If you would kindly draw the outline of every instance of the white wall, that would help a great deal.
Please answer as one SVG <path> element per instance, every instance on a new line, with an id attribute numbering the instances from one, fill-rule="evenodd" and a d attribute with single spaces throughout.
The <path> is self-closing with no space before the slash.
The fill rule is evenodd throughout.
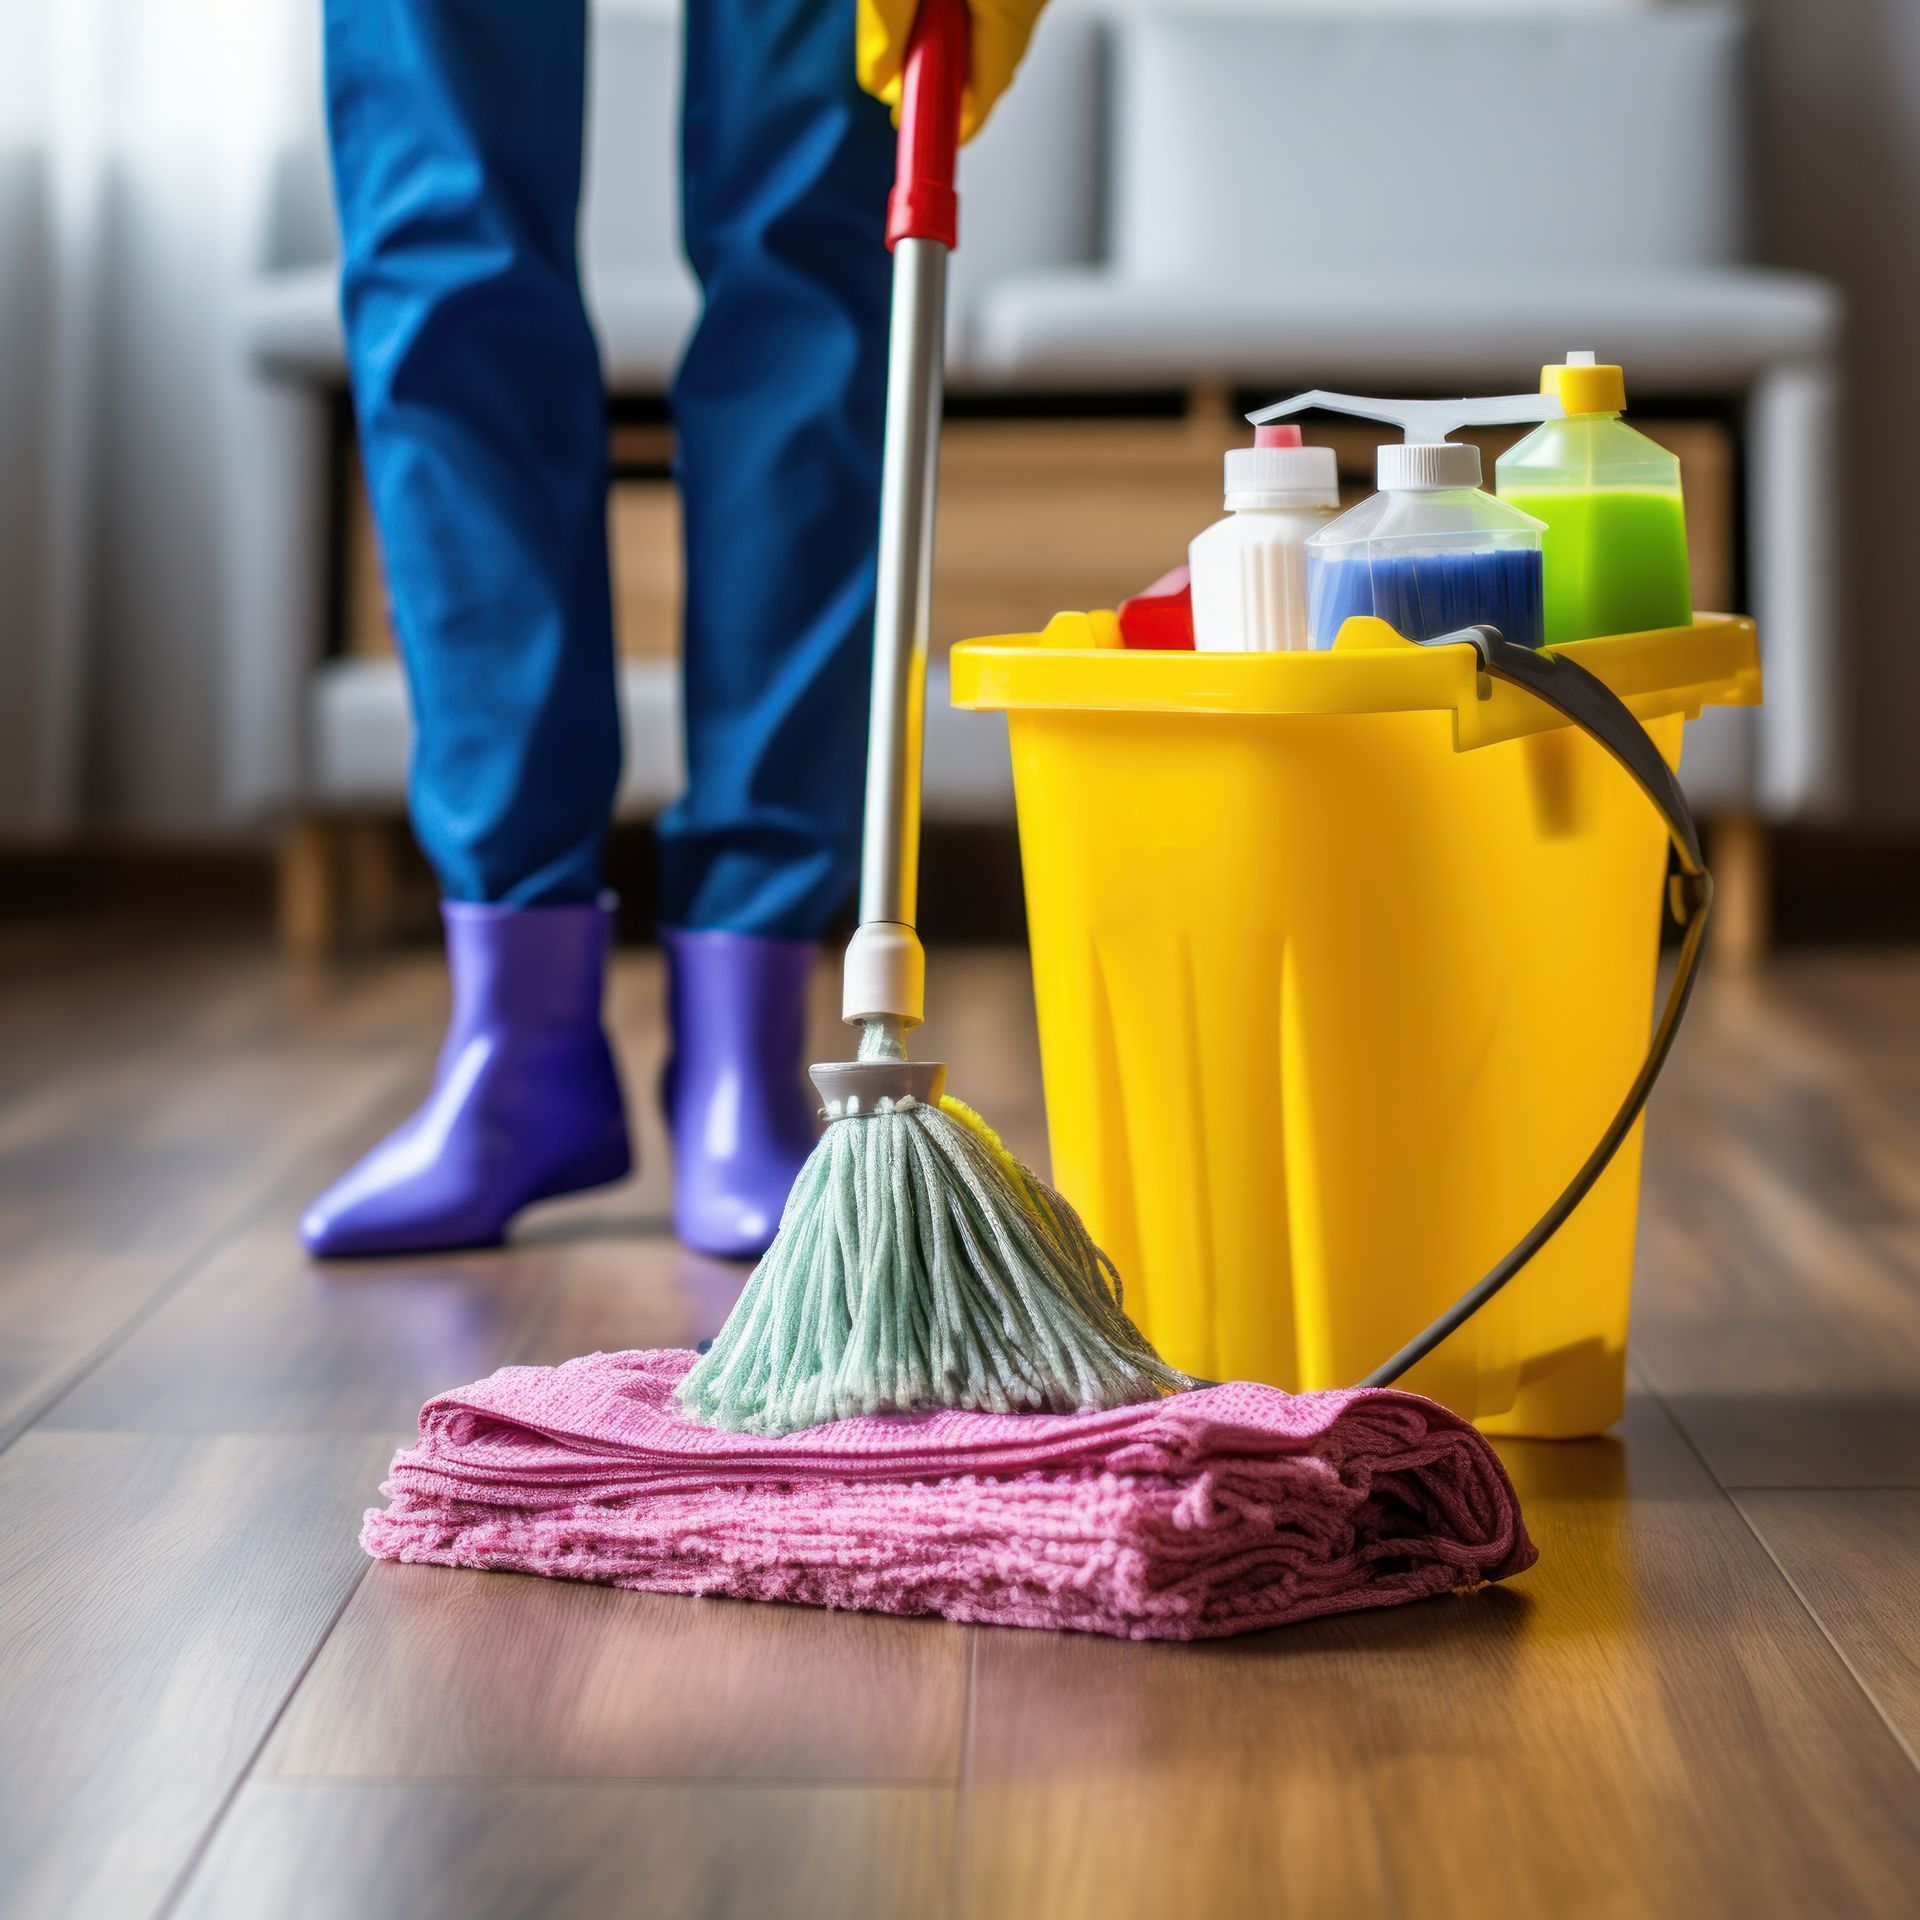
<path id="1" fill-rule="evenodd" d="M 1859 813 L 1869 821 L 1920 826 L 1920 632 L 1912 560 L 1920 498 L 1914 451 L 1920 444 L 1920 384 L 1911 373 L 1914 336 L 1920 321 L 1920 4 L 1915 0 L 1749 0 L 1758 28 L 1756 151 L 1762 250 L 1773 261 L 1831 275 L 1849 294 L 1846 567 L 1853 708 L 1848 729 Z"/>

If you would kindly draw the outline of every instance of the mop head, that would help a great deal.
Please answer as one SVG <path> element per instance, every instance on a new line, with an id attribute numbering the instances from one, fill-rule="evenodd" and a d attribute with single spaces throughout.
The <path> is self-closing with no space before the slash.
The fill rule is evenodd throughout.
<path id="1" fill-rule="evenodd" d="M 834 1420 L 881 1412 L 949 1408 L 997 1413 L 1094 1411 L 1148 1400 L 1193 1383 L 1162 1360 L 1124 1312 L 1118 1275 L 1069 1204 L 1016 1159 L 977 1113 L 949 1097 L 935 1106 L 907 1097 L 832 1118 L 789 1196 L 777 1236 L 715 1341 L 679 1386 L 679 1401 L 697 1421 L 739 1432 L 780 1435 Z M 897 1035 L 874 1022 L 860 1045 L 861 1061 L 904 1058 Z"/>
<path id="2" fill-rule="evenodd" d="M 396 1456 L 383 1489 L 391 1504 L 366 1514 L 362 1542 L 369 1554 L 401 1562 L 506 1570 L 658 1593 L 698 1594 L 1152 1640 L 1203 1640 L 1472 1588 L 1522 1572 L 1536 1560 L 1511 1484 L 1492 1447 L 1467 1421 L 1415 1395 L 1380 1389 L 1293 1395 L 1242 1382 L 1090 1415 L 1004 1417 L 958 1411 L 827 1424 L 790 1437 L 726 1434 L 689 1421 L 673 1397 L 695 1356 L 658 1351 L 592 1354 L 557 1367 L 514 1366 L 427 1402 L 416 1445 Z"/>

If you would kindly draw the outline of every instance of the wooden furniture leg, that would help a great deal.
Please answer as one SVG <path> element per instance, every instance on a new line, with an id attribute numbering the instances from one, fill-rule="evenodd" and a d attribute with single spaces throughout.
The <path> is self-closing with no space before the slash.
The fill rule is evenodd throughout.
<path id="1" fill-rule="evenodd" d="M 1764 961 L 1771 947 L 1771 833 L 1765 822 L 1751 815 L 1739 814 L 1715 818 L 1709 828 L 1709 857 L 1716 888 L 1710 954 L 1722 966 L 1750 968 Z"/>
<path id="2" fill-rule="evenodd" d="M 400 921 L 401 880 L 396 854 L 393 824 L 383 818 L 348 821 L 337 830 L 337 879 L 344 902 L 344 922 L 355 942 L 381 946 L 393 941 Z"/>
<path id="3" fill-rule="evenodd" d="M 335 829 L 331 822 L 312 818 L 293 821 L 282 833 L 277 860 L 277 919 L 279 943 L 289 953 L 323 953 L 339 946 L 343 931 L 343 913 L 336 864 Z"/>
<path id="4" fill-rule="evenodd" d="M 1233 389 L 1224 382 L 1197 382 L 1188 390 L 1186 422 L 1200 443 L 1210 451 L 1223 439 L 1230 442 L 1241 437 L 1235 430 L 1244 424 L 1238 421 L 1233 404 Z"/>

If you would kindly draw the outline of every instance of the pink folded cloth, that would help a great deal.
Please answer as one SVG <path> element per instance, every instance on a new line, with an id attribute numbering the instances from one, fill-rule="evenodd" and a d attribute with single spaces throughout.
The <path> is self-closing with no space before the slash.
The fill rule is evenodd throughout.
<path id="1" fill-rule="evenodd" d="M 854 1418 L 775 1439 L 722 1432 L 689 1422 L 672 1397 L 694 1354 L 665 1350 L 591 1355 L 556 1368 L 511 1367 L 423 1407 L 418 1444 L 398 1454 L 383 1490 L 392 1504 L 367 1513 L 361 1543 L 375 1557 L 567 1577 L 656 1592 L 707 1594 L 1170 1641 L 1220 1637 L 1348 1610 L 1391 1605 L 1520 1573 L 1536 1560 L 1508 1477 L 1487 1441 L 1464 1420 L 1428 1400 L 1392 1389 L 1289 1394 L 1235 1383 L 1096 1414 L 1013 1416 L 958 1412 Z"/>

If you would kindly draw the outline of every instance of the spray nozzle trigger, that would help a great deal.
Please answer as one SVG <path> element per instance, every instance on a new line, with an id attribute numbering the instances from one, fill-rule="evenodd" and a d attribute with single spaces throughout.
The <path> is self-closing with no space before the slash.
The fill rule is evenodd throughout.
<path id="1" fill-rule="evenodd" d="M 1541 393 L 1434 400 L 1403 400 L 1312 390 L 1250 413 L 1247 418 L 1256 428 L 1314 407 L 1400 426 L 1406 444 L 1440 444 L 1459 426 L 1530 423 L 1563 417 L 1563 409 L 1558 397 Z"/>

